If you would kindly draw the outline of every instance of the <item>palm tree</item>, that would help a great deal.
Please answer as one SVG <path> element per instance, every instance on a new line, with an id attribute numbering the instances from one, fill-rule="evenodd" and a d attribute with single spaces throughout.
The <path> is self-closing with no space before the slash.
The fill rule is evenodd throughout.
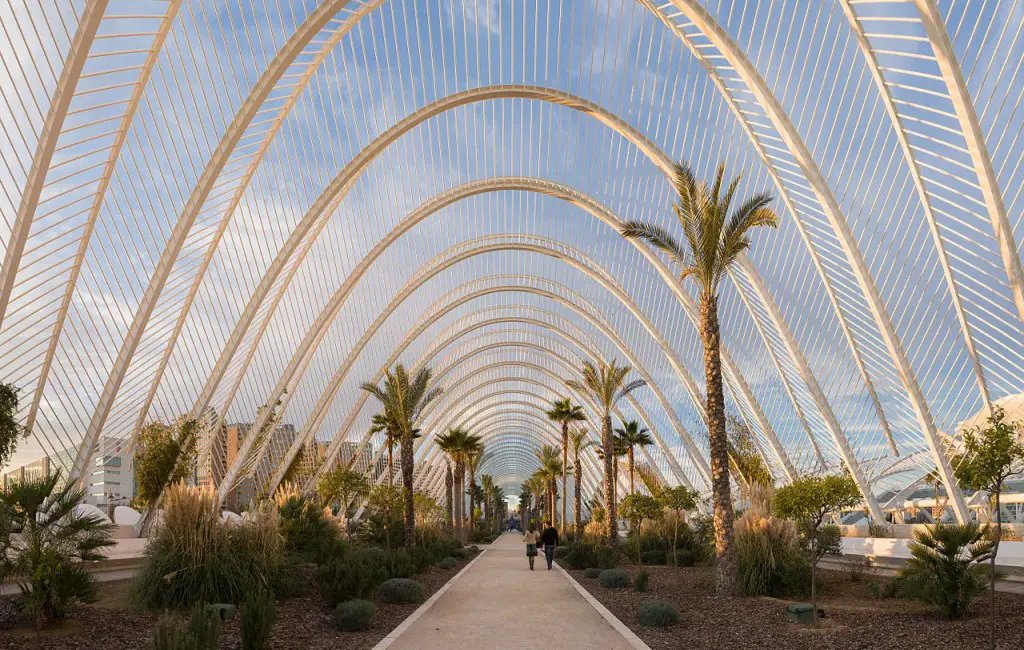
<path id="1" fill-rule="evenodd" d="M 534 519 L 540 519 L 540 514 L 541 504 L 543 500 L 542 496 L 546 491 L 546 480 L 541 476 L 539 472 L 535 472 L 527 482 L 529 485 L 530 491 L 534 496 Z"/>
<path id="2" fill-rule="evenodd" d="M 537 458 L 540 463 L 539 473 L 546 480 L 546 490 L 548 495 L 549 513 L 550 521 L 553 526 L 557 526 L 557 481 L 559 476 L 563 474 L 563 468 L 560 450 L 556 447 L 551 445 L 544 445 L 537 453 Z"/>
<path id="3" fill-rule="evenodd" d="M 573 450 L 574 496 L 574 529 L 577 536 L 582 536 L 581 507 L 582 470 L 581 465 L 580 452 L 593 445 L 592 441 L 589 437 L 585 429 L 581 428 L 569 432 L 569 440 Z"/>
<path id="4" fill-rule="evenodd" d="M 523 481 L 520 487 L 519 504 L 519 510 L 521 519 L 521 523 L 524 533 L 528 530 L 530 519 L 530 509 L 532 492 L 528 481 Z"/>
<path id="5" fill-rule="evenodd" d="M 453 492 L 461 489 L 462 474 L 464 473 L 464 460 L 460 457 L 464 438 L 467 434 L 463 429 L 452 429 L 447 432 L 436 436 L 438 448 L 449 457 L 446 469 L 446 516 L 455 538 L 461 541 L 461 512 L 462 504 L 457 500 L 453 500 Z M 452 464 L 456 468 L 452 472 Z"/>
<path id="6" fill-rule="evenodd" d="M 569 388 L 590 394 L 603 410 L 602 433 L 602 445 L 604 449 L 612 449 L 612 435 L 611 410 L 620 400 L 635 390 L 647 384 L 642 380 L 625 381 L 631 369 L 628 365 L 619 366 L 615 359 L 609 365 L 600 360 L 596 366 L 588 361 L 583 363 L 582 374 L 582 381 L 571 380 L 567 382 Z M 618 538 L 614 484 L 614 458 L 606 453 L 604 458 L 606 507 L 608 512 L 608 529 L 609 543 L 613 545 L 618 543 Z"/>
<path id="7" fill-rule="evenodd" d="M 483 445 L 479 438 L 475 437 L 476 439 L 474 444 L 469 445 L 466 451 L 466 466 L 469 478 L 468 492 L 469 500 L 469 510 L 468 514 L 469 526 L 468 530 L 471 535 L 475 527 L 476 488 L 475 475 L 483 456 Z"/>
<path id="8" fill-rule="evenodd" d="M 546 411 L 547 418 L 560 424 L 561 428 L 562 460 L 562 474 L 561 478 L 562 492 L 561 519 L 563 534 L 565 529 L 566 515 L 566 501 L 564 496 L 567 492 L 568 449 L 569 445 L 569 423 L 585 421 L 586 416 L 581 406 L 573 404 L 569 398 L 552 401 L 552 408 Z"/>
<path id="9" fill-rule="evenodd" d="M 623 423 L 623 427 L 616 429 L 615 433 L 622 446 L 626 448 L 629 477 L 630 493 L 635 493 L 635 466 L 634 449 L 637 447 L 645 447 L 653 444 L 653 440 L 650 435 L 648 429 L 644 427 L 636 420 Z"/>
<path id="10" fill-rule="evenodd" d="M 432 371 L 428 368 L 422 368 L 411 378 L 402 364 L 397 364 L 393 371 L 388 370 L 381 386 L 366 382 L 360 387 L 379 400 L 383 408 L 383 414 L 390 426 L 394 426 L 399 436 L 403 482 L 403 494 L 405 505 L 404 521 L 405 525 L 405 542 L 408 547 L 415 543 L 415 517 L 413 487 L 414 462 L 413 457 L 413 441 L 418 432 L 415 426 L 424 408 L 441 394 L 442 388 L 431 386 Z"/>
<path id="11" fill-rule="evenodd" d="M 485 497 L 481 503 L 481 507 L 483 512 L 483 517 L 486 522 L 493 518 L 492 497 L 493 491 L 495 486 L 493 480 L 493 476 L 489 474 L 481 474 L 481 486 Z"/>
<path id="12" fill-rule="evenodd" d="M 628 238 L 642 240 L 665 252 L 681 266 L 681 279 L 692 278 L 700 289 L 700 327 L 703 344 L 706 381 L 706 416 L 709 434 L 718 574 L 717 591 L 720 596 L 730 596 L 735 592 L 738 568 L 733 531 L 733 514 L 729 478 L 729 462 L 720 353 L 721 335 L 718 312 L 718 286 L 723 276 L 750 245 L 749 233 L 756 227 L 777 227 L 777 215 L 769 206 L 773 199 L 770 193 L 756 194 L 734 207 L 733 202 L 741 177 L 736 178 L 724 189 L 725 164 L 719 165 L 714 182 L 711 186 L 698 181 L 689 165 L 678 163 L 675 168 L 675 188 L 678 200 L 672 205 L 687 245 L 685 249 L 667 230 L 656 225 L 638 221 L 629 221 L 622 226 L 621 234 Z"/>
<path id="13" fill-rule="evenodd" d="M 453 497 L 454 479 L 451 462 L 447 459 L 445 471 L 445 527 L 449 535 L 454 535 L 454 530 L 453 519 L 454 515 L 453 508 Z"/>

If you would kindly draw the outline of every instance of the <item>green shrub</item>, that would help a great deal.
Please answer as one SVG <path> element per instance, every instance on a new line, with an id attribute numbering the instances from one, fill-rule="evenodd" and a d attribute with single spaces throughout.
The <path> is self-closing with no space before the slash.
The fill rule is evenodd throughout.
<path id="1" fill-rule="evenodd" d="M 241 607 L 239 625 L 240 636 L 243 650 L 263 650 L 269 646 L 270 638 L 276 617 L 276 611 L 274 595 L 266 590 L 252 591 L 246 598 Z"/>
<path id="2" fill-rule="evenodd" d="M 577 542 L 572 544 L 568 547 L 564 557 L 564 561 L 571 569 L 578 570 L 598 566 L 597 549 L 595 545 L 582 542 Z"/>
<path id="3" fill-rule="evenodd" d="M 355 599 L 340 603 L 335 609 L 335 623 L 338 630 L 344 632 L 352 632 L 368 630 L 372 627 L 376 611 L 376 605 L 371 601 Z"/>
<path id="4" fill-rule="evenodd" d="M 450 556 L 458 559 L 467 559 L 471 552 L 464 548 L 457 548 L 452 550 Z"/>
<path id="5" fill-rule="evenodd" d="M 680 567 L 692 567 L 695 563 L 695 559 L 693 554 L 691 551 L 684 549 L 678 549 L 675 554 L 675 566 Z"/>
<path id="6" fill-rule="evenodd" d="M 299 557 L 305 561 L 322 563 L 328 560 L 334 547 L 338 532 L 334 525 L 324 517 L 322 509 L 318 505 L 302 495 L 291 495 L 279 505 L 280 527 L 286 551 Z"/>
<path id="7" fill-rule="evenodd" d="M 645 627 L 664 628 L 678 623 L 678 614 L 673 606 L 665 601 L 657 600 L 645 600 L 640 603 L 637 615 L 638 620 L 641 625 Z"/>
<path id="8" fill-rule="evenodd" d="M 386 573 L 389 578 L 407 578 L 417 573 L 418 566 L 413 560 L 409 551 L 403 548 L 389 551 L 387 551 L 384 560 Z"/>
<path id="9" fill-rule="evenodd" d="M 370 598 L 379 584 L 388 578 L 386 567 L 379 553 L 380 549 L 368 549 L 360 548 L 352 551 L 345 556 L 332 558 L 328 563 L 318 568 L 315 575 L 316 581 L 324 598 L 330 605 L 334 606 L 343 601 L 359 598 Z"/>
<path id="10" fill-rule="evenodd" d="M 949 619 L 963 618 L 966 614 L 971 601 L 987 589 L 994 576 L 988 563 L 992 555 L 994 543 L 986 538 L 986 531 L 974 522 L 963 525 L 937 525 L 925 530 L 914 531 L 915 540 L 908 546 L 912 557 L 905 562 L 899 573 L 905 594 L 912 598 L 934 605 Z"/>
<path id="11" fill-rule="evenodd" d="M 94 602 L 98 597 L 98 587 L 92 575 L 86 571 L 82 562 L 105 559 L 101 549 L 114 545 L 111 535 L 114 526 L 97 518 L 76 516 L 73 509 L 85 498 L 85 490 L 77 488 L 75 481 L 60 486 L 60 473 L 54 473 L 39 478 L 15 483 L 0 490 L 0 526 L 6 533 L 0 541 L 0 574 L 18 585 L 21 592 L 20 605 L 30 616 L 35 626 L 39 628 L 63 620 L 72 606 L 80 602 Z"/>
<path id="12" fill-rule="evenodd" d="M 596 564 L 599 568 L 606 569 L 611 569 L 617 566 L 619 557 L 618 550 L 614 547 L 606 545 L 601 545 L 596 548 Z"/>
<path id="13" fill-rule="evenodd" d="M 424 587 L 422 583 L 411 579 L 399 578 L 392 578 L 381 584 L 379 588 L 379 595 L 382 601 L 391 604 L 417 604 L 423 602 L 424 598 Z"/>
<path id="14" fill-rule="evenodd" d="M 471 545 L 468 550 L 475 555 L 476 554 L 480 553 L 480 551 L 479 547 L 475 545 Z"/>
<path id="15" fill-rule="evenodd" d="M 599 568 L 595 567 L 591 567 L 584 570 L 583 577 L 589 579 L 598 579 L 603 570 Z"/>
<path id="16" fill-rule="evenodd" d="M 558 546 L 555 550 L 553 556 L 556 559 L 563 559 L 569 554 L 570 550 L 567 546 Z"/>
<path id="17" fill-rule="evenodd" d="M 630 580 L 628 575 L 623 569 L 605 569 L 599 575 L 599 583 L 602 588 L 625 588 L 630 586 Z"/>
<path id="18" fill-rule="evenodd" d="M 439 567 L 445 569 L 453 569 L 457 564 L 457 560 L 453 557 L 446 557 L 441 560 L 438 564 Z"/>
<path id="19" fill-rule="evenodd" d="M 187 622 L 177 615 L 163 615 L 155 624 L 152 631 L 151 650 L 217 650 L 219 643 L 220 617 L 212 610 L 198 605 L 192 611 L 189 622 Z"/>
<path id="20" fill-rule="evenodd" d="M 250 591 L 274 587 L 285 563 L 282 538 L 279 532 L 277 508 L 271 502 L 255 510 L 251 520 L 244 522 L 222 521 L 215 506 L 215 497 L 211 490 L 175 485 L 166 491 L 163 523 L 147 545 L 144 562 L 133 583 L 133 600 L 149 609 L 184 609 L 195 603 L 241 602 Z"/>
<path id="21" fill-rule="evenodd" d="M 667 556 L 666 551 L 657 549 L 647 551 L 642 554 L 643 563 L 650 565 L 665 565 L 667 562 Z"/>
<path id="22" fill-rule="evenodd" d="M 635 591 L 640 592 L 644 592 L 648 591 L 649 575 L 648 571 L 639 571 L 634 578 L 633 585 Z"/>

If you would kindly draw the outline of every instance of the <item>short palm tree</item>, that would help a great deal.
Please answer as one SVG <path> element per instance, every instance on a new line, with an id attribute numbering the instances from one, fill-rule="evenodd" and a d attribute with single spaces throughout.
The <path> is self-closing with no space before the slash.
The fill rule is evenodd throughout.
<path id="1" fill-rule="evenodd" d="M 417 433 L 416 424 L 424 408 L 441 394 L 441 387 L 431 387 L 432 371 L 428 368 L 422 368 L 411 378 L 403 365 L 398 363 L 394 369 L 386 372 L 384 383 L 380 386 L 367 382 L 360 387 L 380 401 L 383 408 L 383 415 L 395 428 L 399 436 L 403 482 L 405 544 L 412 546 L 415 542 L 415 514 L 413 488 L 414 461 L 413 456 L 413 441 Z"/>
<path id="2" fill-rule="evenodd" d="M 535 472 L 527 482 L 533 497 L 533 515 L 534 519 L 539 520 L 541 516 L 541 505 L 543 501 L 543 495 L 546 491 L 546 483 L 544 478 Z"/>
<path id="3" fill-rule="evenodd" d="M 493 476 L 489 474 L 482 474 L 480 478 L 483 492 L 485 496 L 481 504 L 484 521 L 490 521 L 493 517 L 492 498 L 494 487 Z"/>
<path id="4" fill-rule="evenodd" d="M 700 332 L 703 343 L 706 381 L 706 409 L 712 477 L 718 579 L 716 585 L 719 596 L 732 596 L 736 588 L 738 569 L 733 530 L 733 514 L 729 478 L 729 461 L 720 355 L 721 335 L 718 312 L 718 285 L 728 270 L 749 247 L 751 230 L 760 227 L 777 227 L 778 217 L 769 206 L 773 199 L 770 193 L 759 193 L 734 206 L 740 176 L 724 187 L 725 165 L 719 165 L 713 185 L 698 181 L 689 165 L 678 163 L 675 168 L 676 201 L 673 206 L 686 243 L 685 248 L 666 230 L 657 225 L 638 221 L 629 221 L 622 226 L 621 234 L 627 238 L 640 239 L 665 252 L 682 267 L 680 279 L 693 278 L 700 290 Z"/>
<path id="5" fill-rule="evenodd" d="M 602 445 L 604 449 L 612 449 L 612 438 L 611 409 L 623 398 L 637 389 L 647 384 L 642 380 L 625 381 L 632 368 L 626 365 L 618 366 L 616 360 L 612 360 L 608 365 L 600 360 L 596 366 L 587 360 L 582 366 L 582 381 L 571 380 L 567 382 L 569 388 L 591 395 L 603 410 L 602 435 Z M 618 543 L 618 533 L 616 515 L 614 468 L 614 457 L 606 454 L 604 458 L 606 507 L 608 512 L 608 529 L 609 543 L 614 545 Z"/>
<path id="6" fill-rule="evenodd" d="M 635 464 L 634 451 L 636 447 L 645 447 L 653 444 L 653 440 L 651 437 L 648 429 L 644 427 L 636 420 L 632 420 L 624 423 L 622 427 L 615 429 L 615 433 L 622 446 L 626 448 L 627 463 L 629 475 L 629 485 L 631 494 L 635 493 Z"/>
<path id="7" fill-rule="evenodd" d="M 582 535 L 581 507 L 582 470 L 580 453 L 594 444 L 588 435 L 585 429 L 579 428 L 570 432 L 569 439 L 573 452 L 574 494 L 574 529 L 577 536 Z"/>
<path id="8" fill-rule="evenodd" d="M 562 469 L 561 484 L 563 497 L 561 507 L 561 521 L 564 534 L 566 518 L 566 503 L 567 485 L 566 485 L 568 465 L 569 431 L 570 423 L 585 421 L 586 416 L 581 406 L 572 403 L 569 398 L 552 401 L 552 408 L 546 411 L 547 418 L 560 424 L 561 431 L 562 459 Z"/>
<path id="9" fill-rule="evenodd" d="M 532 492 L 528 481 L 524 481 L 520 486 L 519 505 L 519 510 L 523 532 L 525 532 L 529 529 L 530 521 L 530 509 L 532 497 Z"/>
<path id="10" fill-rule="evenodd" d="M 539 474 L 544 478 L 547 495 L 548 512 L 551 524 L 557 527 L 557 481 L 563 470 L 560 450 L 556 447 L 551 445 L 544 445 L 537 453 L 537 458 L 540 464 Z"/>
<path id="11" fill-rule="evenodd" d="M 476 484 L 476 472 L 482 459 L 484 450 L 482 443 L 477 436 L 475 442 L 466 449 L 466 466 L 469 478 L 468 492 L 469 502 L 468 521 L 469 519 L 469 534 L 472 534 L 475 526 Z"/>
<path id="12" fill-rule="evenodd" d="M 447 454 L 454 468 L 451 487 L 448 491 L 447 499 L 448 503 L 447 507 L 454 518 L 454 531 L 456 539 L 464 543 L 468 541 L 465 532 L 464 512 L 465 504 L 464 496 L 466 487 L 465 482 L 466 468 L 470 453 L 481 445 L 480 437 L 469 433 L 464 429 L 456 427 L 443 434 L 437 436 L 438 447 Z M 454 508 L 451 507 L 454 499 Z"/>

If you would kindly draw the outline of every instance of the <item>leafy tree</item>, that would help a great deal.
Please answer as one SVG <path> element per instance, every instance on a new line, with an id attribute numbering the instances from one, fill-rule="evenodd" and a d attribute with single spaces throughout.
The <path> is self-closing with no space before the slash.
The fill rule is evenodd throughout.
<path id="1" fill-rule="evenodd" d="M 149 423 L 140 430 L 135 449 L 134 471 L 137 484 L 137 501 L 141 506 L 152 508 L 157 506 L 160 496 L 169 485 L 180 482 L 187 478 L 195 462 L 198 427 L 197 420 L 182 417 L 171 426 L 160 422 Z"/>
<path id="2" fill-rule="evenodd" d="M 738 568 L 733 530 L 733 512 L 729 478 L 729 462 L 720 353 L 721 337 L 718 309 L 718 285 L 727 272 L 750 245 L 750 232 L 759 227 L 776 227 L 778 219 L 769 206 L 773 197 L 767 193 L 757 194 L 734 206 L 740 176 L 724 187 L 725 165 L 721 164 L 711 185 L 698 181 L 692 169 L 682 162 L 675 166 L 676 202 L 672 205 L 687 246 L 682 246 L 668 231 L 655 224 L 629 220 L 620 231 L 627 238 L 642 239 L 671 256 L 681 267 L 680 279 L 693 279 L 699 287 L 700 332 L 704 347 L 704 361 L 706 381 L 706 400 L 705 417 L 708 425 L 713 494 L 718 578 L 716 585 L 719 596 L 730 596 L 735 594 Z"/>
<path id="3" fill-rule="evenodd" d="M 984 591 L 987 586 L 994 583 L 996 575 L 992 566 L 986 564 L 994 552 L 994 542 L 986 538 L 986 530 L 973 522 L 963 525 L 936 525 L 930 529 L 914 531 L 915 540 L 909 546 L 911 556 L 899 571 L 907 595 L 939 607 L 948 619 L 957 619 L 966 616 L 970 602 Z"/>
<path id="4" fill-rule="evenodd" d="M 652 496 L 636 493 L 631 493 L 622 500 L 621 507 L 622 515 L 635 525 L 636 543 L 638 564 L 642 564 L 641 542 L 641 528 L 644 520 L 657 520 L 663 515 L 663 507 L 660 501 Z"/>
<path id="5" fill-rule="evenodd" d="M 577 536 L 581 536 L 583 531 L 583 525 L 581 520 L 582 512 L 581 494 L 582 490 L 582 469 L 580 453 L 594 444 L 584 428 L 580 428 L 570 432 L 569 437 L 573 452 L 574 496 L 574 529 Z"/>
<path id="6" fill-rule="evenodd" d="M 678 544 L 678 538 L 679 522 L 684 513 L 693 510 L 697 507 L 697 500 L 700 494 L 695 490 L 682 485 L 676 487 L 664 489 L 661 494 L 661 502 L 665 508 L 672 509 L 675 513 L 675 517 L 673 541 L 673 565 L 676 561 L 676 555 Z"/>
<path id="7" fill-rule="evenodd" d="M 11 534 L 3 543 L 0 556 L 1 572 L 18 584 L 23 605 L 30 614 L 37 629 L 62 620 L 76 602 L 94 602 L 98 596 L 98 586 L 84 563 L 106 559 L 101 550 L 114 544 L 112 537 L 114 526 L 97 516 L 75 514 L 74 510 L 84 499 L 86 491 L 74 482 L 62 481 L 58 471 L 39 478 L 16 483 L 0 491 L 0 518 L 5 521 Z"/>
<path id="8" fill-rule="evenodd" d="M 27 436 L 28 432 L 18 421 L 17 413 L 19 406 L 19 389 L 10 384 L 0 382 L 0 468 L 6 467 L 15 451 L 19 440 Z"/>
<path id="9" fill-rule="evenodd" d="M 562 488 L 561 521 L 563 533 L 565 529 L 566 515 L 566 499 L 564 495 L 568 494 L 566 484 L 568 467 L 569 430 L 571 423 L 586 421 L 586 416 L 581 406 L 572 403 L 569 397 L 551 402 L 553 407 L 546 412 L 547 417 L 551 420 L 560 424 L 561 430 L 562 464 L 562 474 L 561 478 Z"/>
<path id="10" fill-rule="evenodd" d="M 602 448 L 608 450 L 613 448 L 613 436 L 611 418 L 611 410 L 620 401 L 634 391 L 646 385 L 646 381 L 640 380 L 625 381 L 632 368 L 626 365 L 619 366 L 614 358 L 609 364 L 599 361 L 596 366 L 590 361 L 584 362 L 581 372 L 582 381 L 572 380 L 566 382 L 569 388 L 590 395 L 602 409 Z M 618 544 L 618 532 L 616 514 L 616 498 L 614 474 L 615 461 L 611 453 L 604 456 L 605 488 L 605 500 L 608 518 L 608 539 L 610 544 L 614 545 Z"/>
<path id="11" fill-rule="evenodd" d="M 816 565 L 824 554 L 836 551 L 839 540 L 835 530 L 823 530 L 822 525 L 827 514 L 857 506 L 863 498 L 853 477 L 846 473 L 821 476 L 808 476 L 797 479 L 776 491 L 774 507 L 778 516 L 796 521 L 800 532 L 805 541 L 810 556 L 812 605 L 814 610 L 814 621 L 817 622 Z"/>
<path id="12" fill-rule="evenodd" d="M 995 649 L 997 608 L 995 597 L 996 570 L 995 564 L 1002 533 L 1000 497 L 1005 482 L 1011 477 L 1022 473 L 1024 462 L 1024 447 L 1019 436 L 1020 424 L 1007 421 L 1003 409 L 994 406 L 985 427 L 970 429 L 963 432 L 963 454 L 956 466 L 955 473 L 959 482 L 968 489 L 988 491 L 996 514 L 996 524 L 994 544 L 989 559 L 992 575 L 991 586 L 991 622 L 990 627 L 991 647 Z"/>
<path id="13" fill-rule="evenodd" d="M 337 500 L 341 511 L 346 518 L 350 517 L 352 507 L 357 500 L 366 497 L 370 491 L 370 485 L 368 480 L 362 473 L 349 469 L 343 465 L 338 465 L 333 469 L 323 474 L 317 484 L 317 491 L 323 504 L 327 505 Z"/>
<path id="14" fill-rule="evenodd" d="M 423 367 L 411 378 L 403 365 L 398 363 L 394 369 L 386 372 L 383 384 L 379 386 L 368 382 L 363 384 L 361 388 L 377 399 L 383 407 L 383 414 L 394 426 L 400 439 L 404 502 L 405 543 L 410 546 L 415 543 L 415 515 L 413 489 L 414 468 L 413 447 L 413 439 L 418 432 L 416 425 L 424 408 L 441 394 L 441 387 L 431 387 L 432 370 Z"/>
<path id="15" fill-rule="evenodd" d="M 621 446 L 627 450 L 627 464 L 629 473 L 630 487 L 630 494 L 635 493 L 635 464 L 634 451 L 636 447 L 645 447 L 654 444 L 648 429 L 635 420 L 623 423 L 622 427 L 615 429 L 615 433 Z"/>

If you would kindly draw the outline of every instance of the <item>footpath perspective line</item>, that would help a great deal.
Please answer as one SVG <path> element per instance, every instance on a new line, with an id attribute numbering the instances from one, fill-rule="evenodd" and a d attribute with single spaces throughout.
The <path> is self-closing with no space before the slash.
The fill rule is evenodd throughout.
<path id="1" fill-rule="evenodd" d="M 613 628 L 617 630 L 628 643 L 638 650 L 651 650 L 651 648 L 636 635 L 629 627 L 624 624 L 600 602 L 593 596 L 566 571 L 556 562 L 552 563 L 583 597 Z"/>
<path id="2" fill-rule="evenodd" d="M 442 595 L 465 573 L 482 557 L 487 553 L 489 549 L 483 548 L 475 558 L 464 567 L 439 589 L 426 601 L 375 646 L 372 650 L 382 650 L 389 647 L 411 627 L 423 614 L 427 612 Z"/>

